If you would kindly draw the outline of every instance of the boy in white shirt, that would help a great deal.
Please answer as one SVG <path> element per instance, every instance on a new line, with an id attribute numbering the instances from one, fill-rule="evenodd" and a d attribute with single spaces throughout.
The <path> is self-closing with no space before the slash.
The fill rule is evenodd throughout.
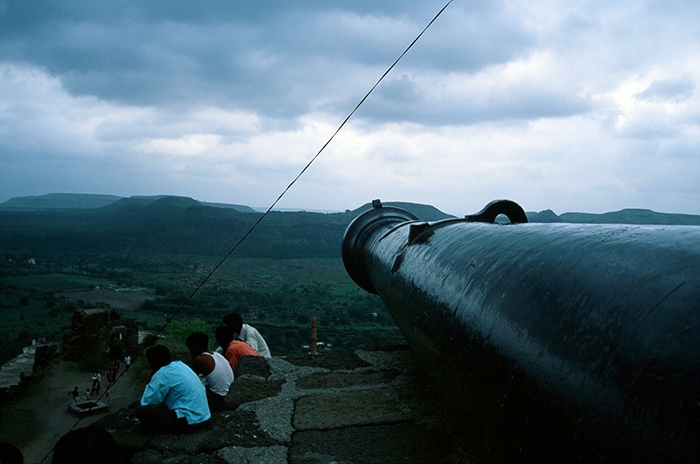
<path id="1" fill-rule="evenodd" d="M 209 345 L 208 336 L 201 332 L 196 332 L 187 337 L 186 344 L 193 358 L 191 366 L 193 371 L 197 374 L 203 377 L 206 381 L 206 394 L 210 409 L 218 409 L 223 403 L 231 384 L 234 380 L 234 375 L 228 361 L 219 353 L 208 351 Z"/>
<path id="2" fill-rule="evenodd" d="M 223 321 L 225 325 L 231 328 L 234 334 L 234 338 L 242 341 L 246 343 L 256 350 L 260 356 L 267 358 L 271 358 L 271 354 L 267 344 L 261 334 L 253 327 L 247 324 L 243 323 L 242 317 L 237 313 L 231 313 L 223 317 Z"/>

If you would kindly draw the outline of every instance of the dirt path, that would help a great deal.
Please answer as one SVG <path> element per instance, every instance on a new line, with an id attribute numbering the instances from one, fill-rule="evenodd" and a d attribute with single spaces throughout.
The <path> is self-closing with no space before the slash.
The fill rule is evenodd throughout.
<path id="1" fill-rule="evenodd" d="M 22 450 L 26 463 L 39 463 L 48 455 L 58 439 L 72 428 L 83 428 L 101 417 L 104 413 L 88 416 L 79 421 L 75 415 L 66 409 L 72 401 L 68 394 L 77 385 L 84 399 L 85 390 L 92 385 L 91 374 L 73 369 L 71 365 L 59 360 L 43 378 L 29 389 L 23 397 L 10 402 L 2 407 L 2 428 L 0 439 L 12 442 Z M 135 392 L 130 385 L 128 372 L 111 388 L 110 411 L 116 411 L 127 406 L 131 402 L 139 398 L 140 392 Z M 106 384 L 105 373 L 102 372 L 102 394 Z M 50 463 L 50 455 L 43 462 Z"/>

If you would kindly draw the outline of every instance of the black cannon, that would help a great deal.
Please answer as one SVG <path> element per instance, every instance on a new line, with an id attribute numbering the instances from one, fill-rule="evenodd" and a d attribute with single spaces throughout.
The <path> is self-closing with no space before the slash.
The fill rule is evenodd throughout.
<path id="1" fill-rule="evenodd" d="M 493 201 L 477 215 L 426 223 L 403 209 L 382 206 L 376 199 L 371 210 L 357 217 L 346 230 L 341 252 L 348 275 L 363 289 L 379 295 L 415 353 L 456 399 L 483 427 L 488 441 L 512 443 L 517 449 L 538 448 L 540 455 L 557 459 L 563 449 L 582 459 L 616 459 L 674 461 L 697 461 L 700 432 L 700 227 L 578 224 L 531 224 L 518 204 L 507 200 Z M 494 221 L 501 214 L 511 221 L 505 225 Z"/>

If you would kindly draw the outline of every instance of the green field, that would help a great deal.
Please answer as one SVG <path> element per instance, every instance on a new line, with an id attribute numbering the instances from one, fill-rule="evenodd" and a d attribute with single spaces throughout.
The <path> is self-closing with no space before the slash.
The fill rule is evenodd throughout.
<path id="1" fill-rule="evenodd" d="M 2 328 L 2 337 L 0 337 L 0 358 L 2 362 L 15 356 L 21 352 L 22 347 L 29 345 L 33 339 L 45 338 L 50 341 L 61 341 L 64 332 L 69 329 L 72 315 L 72 310 L 61 305 L 51 298 L 47 299 L 44 295 L 35 291 L 31 288 L 20 288 L 0 283 L 0 324 Z"/>
<path id="2" fill-rule="evenodd" d="M 109 307 L 115 303 L 92 289 L 97 287 L 106 288 L 112 285 L 147 287 L 154 290 L 150 293 L 127 294 L 135 301 L 128 310 L 121 310 L 123 317 L 136 318 L 143 329 L 155 331 L 161 329 L 169 317 L 177 312 L 176 320 L 201 319 L 214 328 L 220 324 L 223 315 L 235 310 L 264 334 L 275 356 L 305 352 L 301 345 L 308 344 L 311 317 L 316 317 L 319 325 L 318 336 L 334 351 L 350 351 L 364 347 L 402 343 L 402 336 L 377 297 L 360 290 L 348 277 L 340 259 L 322 258 L 277 259 L 265 258 L 232 258 L 226 261 L 191 298 L 192 294 L 218 262 L 210 257 L 192 256 L 158 256 L 133 258 L 133 267 L 124 267 L 127 259 L 120 257 L 120 267 L 109 266 L 114 261 L 104 256 L 82 257 L 79 262 L 53 260 L 54 269 L 64 272 L 48 272 L 38 264 L 27 270 L 44 272 L 0 276 L 0 322 L 3 336 L 0 342 L 0 362 L 17 355 L 32 339 L 43 338 L 58 342 L 69 328 L 73 311 L 78 308 Z"/>
<path id="3" fill-rule="evenodd" d="M 124 201 L 117 207 L 91 210 L 0 211 L 0 360 L 17 355 L 32 338 L 46 337 L 51 340 L 61 340 L 75 309 L 109 306 L 121 312 L 124 317 L 136 318 L 144 329 L 157 330 L 176 313 L 175 320 L 199 319 L 214 327 L 220 324 L 222 316 L 235 310 L 269 340 L 273 353 L 280 355 L 303 352 L 302 345 L 308 343 L 310 319 L 316 316 L 319 326 L 319 338 L 331 345 L 334 351 L 401 343 L 401 334 L 378 297 L 361 290 L 349 277 L 343 266 L 340 250 L 344 232 L 358 212 L 326 214 L 301 212 L 272 212 L 234 253 L 212 274 L 216 266 L 259 217 L 259 213 L 244 213 L 227 209 L 207 207 L 176 198 Z M 122 288 L 147 287 L 148 292 L 117 295 L 108 291 L 111 285 Z"/>
<path id="4" fill-rule="evenodd" d="M 115 284 L 115 282 L 93 277 L 86 275 L 77 275 L 61 273 L 59 274 L 46 274 L 32 275 L 10 276 L 0 279 L 0 283 L 5 283 L 14 285 L 25 288 L 32 288 L 39 292 L 56 292 L 80 289 L 90 289 L 96 286 L 106 286 L 111 284 Z"/>

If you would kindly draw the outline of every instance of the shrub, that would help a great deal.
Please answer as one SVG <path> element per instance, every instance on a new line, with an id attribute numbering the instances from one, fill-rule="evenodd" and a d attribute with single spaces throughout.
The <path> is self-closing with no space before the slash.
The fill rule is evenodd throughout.
<path id="1" fill-rule="evenodd" d="M 209 324 L 202 320 L 197 318 L 191 318 L 193 319 L 172 320 L 165 331 L 169 338 L 174 341 L 184 343 L 187 338 L 194 332 L 202 332 L 209 335 L 211 329 Z"/>

